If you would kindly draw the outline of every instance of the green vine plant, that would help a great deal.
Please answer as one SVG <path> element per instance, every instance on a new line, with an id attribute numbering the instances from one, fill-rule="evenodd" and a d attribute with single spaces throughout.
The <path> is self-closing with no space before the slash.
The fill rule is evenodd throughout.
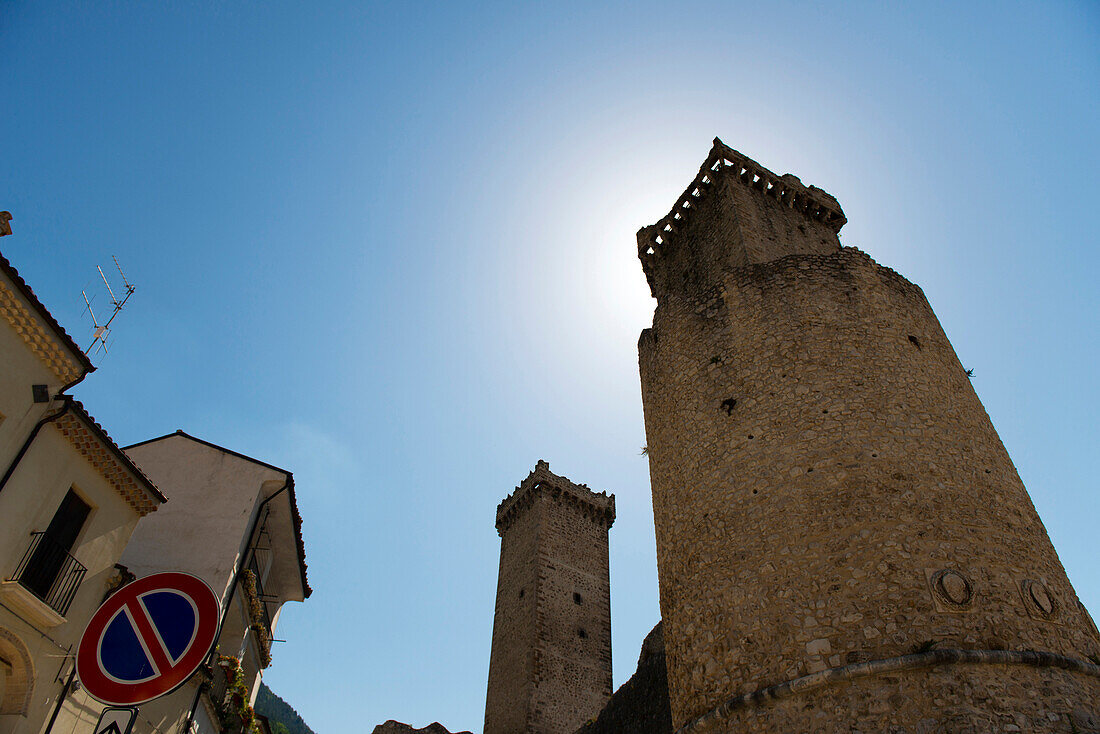
<path id="1" fill-rule="evenodd" d="M 232 656 L 219 655 L 217 661 L 226 676 L 227 688 L 222 707 L 226 715 L 235 714 L 240 720 L 242 734 L 262 734 L 257 721 L 255 713 L 249 702 L 250 692 L 245 684 L 243 668 L 239 659 Z"/>
<path id="2" fill-rule="evenodd" d="M 259 596 L 257 578 L 252 570 L 246 569 L 242 578 L 249 610 L 250 628 L 257 636 L 261 667 L 265 669 L 270 666 L 272 659 L 271 655 L 272 635 L 265 622 L 263 603 Z"/>

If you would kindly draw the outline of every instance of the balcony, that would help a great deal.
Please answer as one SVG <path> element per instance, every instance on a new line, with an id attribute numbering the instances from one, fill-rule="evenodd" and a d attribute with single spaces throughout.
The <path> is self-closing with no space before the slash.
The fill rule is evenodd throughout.
<path id="1" fill-rule="evenodd" d="M 12 577 L 0 585 L 0 595 L 5 601 L 44 626 L 57 626 L 65 621 L 65 615 L 86 573 L 86 568 L 71 555 L 66 547 L 57 542 L 47 532 L 33 532 L 29 545 Z"/>

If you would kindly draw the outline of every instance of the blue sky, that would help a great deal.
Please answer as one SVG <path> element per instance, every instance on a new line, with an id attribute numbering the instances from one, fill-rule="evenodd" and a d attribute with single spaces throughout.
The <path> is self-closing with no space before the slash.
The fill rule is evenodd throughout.
<path id="1" fill-rule="evenodd" d="M 850 220 L 841 237 L 923 287 L 1010 452 L 1083 602 L 1100 613 L 1100 580 L 1094 541 L 1100 505 L 1095 488 L 1098 340 L 1097 169 L 1100 164 L 1100 11 L 1095 3 L 615 3 L 61 3 L 0 1 L 0 206 L 16 216 L 2 249 L 81 345 L 91 340 L 80 293 L 116 255 L 139 289 L 116 323 L 112 351 L 75 393 L 123 445 L 179 429 L 295 471 L 314 596 L 284 611 L 269 682 L 320 734 L 368 729 L 387 719 L 481 731 L 499 544 L 493 525 L 496 504 L 544 457 L 556 472 L 617 495 L 619 517 L 611 532 L 615 684 L 632 674 L 641 639 L 658 618 L 655 555 L 635 345 L 654 308 L 634 251 L 634 232 L 662 216 L 694 175 L 715 136 L 779 173 L 789 171 L 837 196 Z"/>

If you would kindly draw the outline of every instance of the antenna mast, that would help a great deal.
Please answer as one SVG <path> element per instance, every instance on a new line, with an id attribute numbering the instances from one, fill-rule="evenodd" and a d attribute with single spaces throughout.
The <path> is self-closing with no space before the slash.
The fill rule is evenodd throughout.
<path id="1" fill-rule="evenodd" d="M 112 257 L 123 283 L 123 295 L 121 299 L 117 297 L 100 266 L 96 266 L 109 295 L 112 306 L 112 312 L 106 322 L 101 325 L 96 318 L 89 299 L 85 291 L 81 291 L 86 304 L 86 309 L 93 321 L 93 339 L 86 351 L 91 352 L 98 347 L 98 352 L 106 353 L 108 349 L 107 339 L 109 335 L 111 324 L 137 288 L 128 281 L 116 257 Z"/>

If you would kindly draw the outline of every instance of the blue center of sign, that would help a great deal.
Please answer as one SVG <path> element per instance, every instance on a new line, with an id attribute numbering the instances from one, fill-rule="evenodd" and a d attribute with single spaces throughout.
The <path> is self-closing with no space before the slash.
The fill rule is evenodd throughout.
<path id="1" fill-rule="evenodd" d="M 168 591 L 161 591 L 142 596 L 141 600 L 148 611 L 173 661 L 178 660 L 186 651 L 192 639 L 197 623 L 194 610 L 188 600 L 181 595 Z"/>
<path id="2" fill-rule="evenodd" d="M 146 679 L 154 674 L 154 669 L 147 659 L 144 651 L 129 620 L 125 614 L 118 614 L 108 626 L 103 635 L 100 652 L 103 667 L 107 673 L 119 680 L 137 681 Z"/>
<path id="3" fill-rule="evenodd" d="M 155 672 L 145 653 L 134 628 L 126 614 L 119 613 L 108 625 L 103 634 L 100 652 L 103 667 L 108 674 L 119 680 L 138 682 L 152 677 Z M 193 607 L 185 597 L 170 591 L 159 591 L 143 595 L 141 600 L 169 655 L 173 661 L 179 660 L 186 651 L 192 639 L 197 622 Z M 146 644 L 160 645 L 156 640 L 147 640 Z"/>

